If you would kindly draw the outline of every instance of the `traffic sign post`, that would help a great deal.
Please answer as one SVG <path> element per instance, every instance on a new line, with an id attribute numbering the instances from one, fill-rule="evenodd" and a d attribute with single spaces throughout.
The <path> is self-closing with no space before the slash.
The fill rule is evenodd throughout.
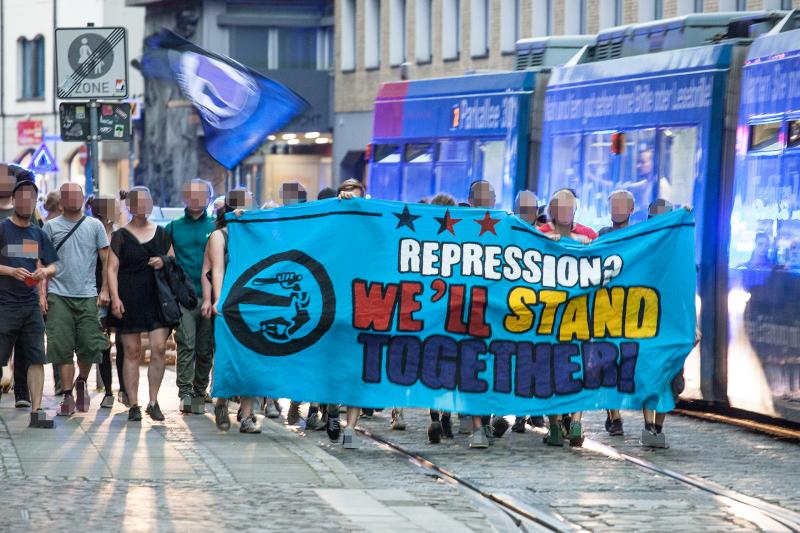
<path id="1" fill-rule="evenodd" d="M 129 141 L 131 134 L 131 120 L 133 112 L 129 102 L 98 102 L 99 109 L 98 132 L 100 142 L 111 141 Z M 62 102 L 59 107 L 61 139 L 66 142 L 87 142 L 91 140 L 91 114 L 88 102 Z"/>
<path id="2" fill-rule="evenodd" d="M 93 22 L 84 28 L 56 28 L 56 63 L 57 97 L 61 99 L 88 99 L 89 134 L 87 140 L 93 185 L 92 191 L 96 196 L 99 192 L 99 141 L 101 141 L 98 98 L 124 99 L 128 96 L 127 47 L 126 29 L 122 27 L 94 27 Z"/>

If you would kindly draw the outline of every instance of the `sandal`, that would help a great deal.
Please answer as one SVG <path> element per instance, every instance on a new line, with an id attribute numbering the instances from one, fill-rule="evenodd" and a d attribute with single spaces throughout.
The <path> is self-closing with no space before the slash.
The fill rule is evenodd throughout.
<path id="1" fill-rule="evenodd" d="M 564 442 L 564 437 L 560 423 L 554 423 L 549 427 L 548 435 L 543 438 L 543 443 L 552 446 L 563 446 Z"/>
<path id="2" fill-rule="evenodd" d="M 582 431 L 582 426 L 580 422 L 572 421 L 570 425 L 569 433 L 568 435 L 570 446 L 575 447 L 582 447 L 584 441 L 584 437 Z"/>

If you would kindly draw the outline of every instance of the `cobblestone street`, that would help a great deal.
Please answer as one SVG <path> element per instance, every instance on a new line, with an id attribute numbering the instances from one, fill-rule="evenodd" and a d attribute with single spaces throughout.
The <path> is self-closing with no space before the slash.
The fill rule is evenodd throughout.
<path id="1" fill-rule="evenodd" d="M 79 521 L 86 529 L 104 531 L 311 530 L 352 531 L 422 530 L 427 531 L 519 531 L 513 519 L 494 503 L 369 439 L 361 438 L 362 450 L 345 450 L 329 441 L 324 432 L 305 433 L 280 421 L 262 419 L 262 435 L 240 435 L 236 423 L 229 434 L 216 431 L 210 405 L 205 416 L 179 414 L 172 371 L 167 372 L 161 398 L 168 419 L 163 423 L 128 424 L 125 410 L 117 403 L 112 410 L 96 409 L 100 398 L 95 395 L 91 412 L 57 420 L 55 431 L 27 429 L 28 411 L 14 408 L 9 394 L 0 401 L 0 453 L 3 485 L 16 498 L 7 498 L 0 514 L 0 531 L 16 531 L 67 528 Z M 609 438 L 602 428 L 603 414 L 593 413 L 587 417 L 588 439 L 584 450 L 556 449 L 542 445 L 540 434 L 529 427 L 526 434 L 508 433 L 487 450 L 470 450 L 464 434 L 438 445 L 427 444 L 427 410 L 406 410 L 407 431 L 390 431 L 389 409 L 361 420 L 360 427 L 434 463 L 481 490 L 502 498 L 535 515 L 547 515 L 559 521 L 562 529 L 662 531 L 671 530 L 711 531 L 784 530 L 781 525 L 750 508 L 602 453 L 602 443 L 686 475 L 695 476 L 796 513 L 800 510 L 797 476 L 800 466 L 796 445 L 728 426 L 671 415 L 666 424 L 672 447 L 668 450 L 643 450 L 638 443 L 640 424 L 635 412 L 625 413 L 626 436 Z M 50 395 L 46 405 L 55 409 L 55 399 Z M 535 523 L 522 524 L 526 529 L 537 530 Z"/>

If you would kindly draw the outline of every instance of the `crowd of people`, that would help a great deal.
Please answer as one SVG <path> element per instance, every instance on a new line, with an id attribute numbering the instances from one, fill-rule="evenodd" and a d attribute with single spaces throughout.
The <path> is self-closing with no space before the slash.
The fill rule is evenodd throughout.
<path id="1" fill-rule="evenodd" d="M 39 193 L 33 173 L 15 165 L 0 165 L 0 316 L 0 351 L 4 367 L 13 356 L 15 407 L 31 409 L 30 428 L 53 428 L 54 422 L 42 408 L 46 364 L 53 364 L 54 390 L 60 400 L 57 415 L 67 417 L 91 409 L 87 381 L 93 365 L 97 364 L 105 393 L 99 407 L 113 407 L 111 342 L 116 343 L 117 400 L 127 407 L 129 422 L 141 421 L 143 400 L 138 397 L 140 369 L 145 347 L 141 335 L 146 332 L 149 346 L 147 415 L 156 422 L 166 419 L 157 399 L 165 372 L 165 355 L 168 338 L 174 331 L 177 348 L 176 379 L 181 413 L 204 415 L 213 363 L 213 319 L 220 314 L 219 298 L 228 261 L 227 214 L 238 214 L 252 207 L 252 196 L 246 189 L 233 189 L 208 212 L 214 191 L 208 182 L 195 178 L 184 185 L 185 215 L 163 227 L 150 220 L 154 202 L 147 187 L 134 187 L 118 196 L 86 197 L 78 183 L 65 182 L 57 193 L 49 193 L 43 205 L 48 215 L 42 217 L 37 206 Z M 569 238 L 586 245 L 602 234 L 627 227 L 635 208 L 633 195 L 627 190 L 614 191 L 608 199 L 612 225 L 596 231 L 575 221 L 578 200 L 573 190 L 560 189 L 542 207 L 533 191 L 520 191 L 514 205 L 515 214 L 553 240 Z M 301 415 L 301 402 L 291 400 L 285 416 L 288 424 L 302 426 L 306 431 L 325 430 L 330 440 L 350 449 L 360 446 L 354 429 L 360 416 L 372 416 L 376 409 L 310 403 L 305 419 Z M 487 448 L 508 430 L 524 434 L 527 425 L 545 428 L 544 415 L 517 416 L 511 426 L 501 414 L 459 415 L 458 433 L 468 434 L 470 448 Z M 282 416 L 277 398 L 216 398 L 213 411 L 216 425 L 222 432 L 231 429 L 230 402 L 238 404 L 237 419 L 241 433 L 261 433 L 257 412 L 270 419 Z M 582 446 L 584 436 L 580 413 L 550 415 L 545 444 Z M 472 183 L 467 202 L 459 205 L 447 192 L 419 201 L 436 205 L 495 209 L 496 193 L 487 180 Z M 643 446 L 667 447 L 663 429 L 665 414 L 644 409 Z M 454 437 L 451 413 L 430 409 L 429 441 L 434 444 Z M 316 199 L 367 197 L 363 183 L 348 178 L 337 189 L 322 189 Z M 283 183 L 280 194 L 282 206 L 309 201 L 308 193 L 299 182 Z M 611 436 L 624 435 L 621 412 L 609 409 L 605 427 Z M 402 408 L 391 409 L 391 429 L 401 431 L 407 428 Z M 658 199 L 649 206 L 650 217 L 672 210 L 670 203 Z M 682 375 L 673 379 L 673 393 L 682 391 Z M 340 412 L 346 414 L 346 424 L 340 424 Z M 261 209 L 277 207 L 270 202 Z"/>

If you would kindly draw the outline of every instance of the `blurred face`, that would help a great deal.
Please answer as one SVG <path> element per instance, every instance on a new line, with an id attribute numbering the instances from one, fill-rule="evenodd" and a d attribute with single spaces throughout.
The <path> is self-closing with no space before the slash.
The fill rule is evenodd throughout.
<path id="1" fill-rule="evenodd" d="M 13 187 L 16 182 L 16 178 L 10 175 L 9 174 L 7 165 L 0 165 L 0 198 L 9 198 L 12 194 Z"/>
<path id="2" fill-rule="evenodd" d="M 13 197 L 15 213 L 18 217 L 24 219 L 30 219 L 36 206 L 37 198 L 37 194 L 34 188 L 30 185 L 19 188 Z"/>
<path id="3" fill-rule="evenodd" d="M 629 220 L 634 208 L 633 202 L 627 195 L 621 194 L 616 194 L 611 197 L 610 204 L 611 218 L 613 222 L 618 224 L 626 222 Z"/>
<path id="4" fill-rule="evenodd" d="M 768 238 L 764 237 L 760 237 L 756 239 L 755 244 L 754 255 L 761 257 L 765 257 L 768 255 L 770 242 Z"/>
<path id="5" fill-rule="evenodd" d="M 307 194 L 305 189 L 298 183 L 295 182 L 291 183 L 284 183 L 281 188 L 280 195 L 282 203 L 285 206 L 294 205 L 305 202 L 307 198 Z"/>
<path id="6" fill-rule="evenodd" d="M 668 213 L 672 210 L 671 206 L 667 205 L 655 205 L 649 209 L 648 218 L 652 218 L 652 217 Z"/>
<path id="7" fill-rule="evenodd" d="M 112 222 L 117 219 L 116 204 L 116 200 L 112 198 L 97 198 L 93 203 L 93 212 L 94 216 L 105 223 Z"/>
<path id="8" fill-rule="evenodd" d="M 653 170 L 653 152 L 650 150 L 644 150 L 639 153 L 637 161 L 637 173 L 640 175 L 648 175 L 652 174 Z"/>
<path id="9" fill-rule="evenodd" d="M 491 209 L 495 207 L 496 201 L 495 193 L 490 183 L 481 182 L 473 185 L 470 190 L 469 198 L 469 202 L 472 207 Z"/>
<path id="10" fill-rule="evenodd" d="M 521 194 L 518 196 L 517 203 L 516 214 L 525 221 L 530 224 L 534 224 L 538 215 L 538 200 L 534 194 Z"/>
<path id="11" fill-rule="evenodd" d="M 152 198 L 149 192 L 142 190 L 137 190 L 130 193 L 128 205 L 131 215 L 135 217 L 146 218 L 152 213 L 153 207 L 153 203 Z"/>
<path id="12" fill-rule="evenodd" d="M 60 189 L 60 205 L 64 212 L 72 214 L 81 212 L 85 201 L 82 189 L 78 184 L 72 183 L 65 183 Z"/>
<path id="13" fill-rule="evenodd" d="M 551 200 L 549 209 L 550 217 L 556 224 L 563 226 L 571 226 L 574 222 L 574 218 L 576 207 L 575 198 L 566 191 L 563 191 L 559 193 Z"/>
<path id="14" fill-rule="evenodd" d="M 230 207 L 234 209 L 248 209 L 250 202 L 248 191 L 242 190 L 233 190 L 229 192 L 227 202 Z"/>
<path id="15" fill-rule="evenodd" d="M 184 186 L 184 202 L 188 210 L 194 212 L 204 211 L 208 206 L 210 199 L 208 187 L 203 183 L 190 182 Z"/>

